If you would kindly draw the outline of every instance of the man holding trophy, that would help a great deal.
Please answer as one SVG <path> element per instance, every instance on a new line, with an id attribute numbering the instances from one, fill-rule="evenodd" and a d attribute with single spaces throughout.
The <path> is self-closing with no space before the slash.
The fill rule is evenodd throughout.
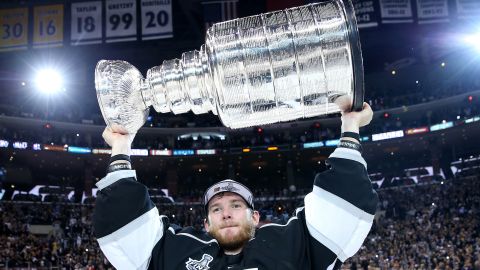
<path id="1" fill-rule="evenodd" d="M 217 24 L 207 31 L 207 42 L 199 51 L 184 53 L 181 60 L 169 60 L 149 70 L 146 79 L 131 65 L 122 61 L 101 61 L 96 67 L 96 81 L 97 95 L 103 115 L 108 125 L 103 134 L 104 139 L 113 149 L 107 176 L 97 183 L 99 190 L 93 219 L 97 239 L 104 254 L 117 269 L 179 269 L 196 270 L 221 269 L 336 269 L 347 259 L 357 252 L 371 228 L 378 200 L 369 180 L 359 141 L 359 128 L 368 124 L 374 115 L 369 105 L 363 102 L 363 74 L 359 42 L 352 5 L 349 1 L 333 0 Z M 229 179 L 218 182 L 206 190 L 203 201 L 205 209 L 205 235 L 194 234 L 191 228 L 174 231 L 166 216 L 161 216 L 150 198 L 146 187 L 137 181 L 129 156 L 132 142 L 137 131 L 145 122 L 150 104 L 158 111 L 180 113 L 191 110 L 196 113 L 215 112 L 227 127 L 237 128 L 315 116 L 341 111 L 342 115 L 342 136 L 337 148 L 328 159 L 329 169 L 315 176 L 313 190 L 304 198 L 304 207 L 299 208 L 286 225 L 267 224 L 257 229 L 259 214 L 254 207 L 254 198 L 248 187 Z"/>

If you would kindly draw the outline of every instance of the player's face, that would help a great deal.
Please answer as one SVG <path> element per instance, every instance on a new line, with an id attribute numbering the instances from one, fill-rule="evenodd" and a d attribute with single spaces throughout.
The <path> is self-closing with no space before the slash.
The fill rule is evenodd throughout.
<path id="1" fill-rule="evenodd" d="M 256 226 L 259 220 L 259 215 L 257 211 L 252 211 L 247 205 L 241 196 L 234 193 L 226 192 L 215 195 L 210 201 L 208 207 L 208 221 L 205 222 L 205 228 L 219 243 L 222 248 L 227 252 L 231 251 L 232 252 L 241 251 L 241 249 L 254 235 Z"/>

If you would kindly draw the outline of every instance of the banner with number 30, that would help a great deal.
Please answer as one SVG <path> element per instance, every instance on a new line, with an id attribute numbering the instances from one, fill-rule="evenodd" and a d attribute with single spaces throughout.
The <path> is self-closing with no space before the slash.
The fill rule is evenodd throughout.
<path id="1" fill-rule="evenodd" d="M 16 50 L 21 49 L 26 49 L 28 44 L 28 8 L 19 8 L 15 9 L 8 9 L 0 10 L 0 20 L 1 30 L 0 47 L 0 51 Z"/>

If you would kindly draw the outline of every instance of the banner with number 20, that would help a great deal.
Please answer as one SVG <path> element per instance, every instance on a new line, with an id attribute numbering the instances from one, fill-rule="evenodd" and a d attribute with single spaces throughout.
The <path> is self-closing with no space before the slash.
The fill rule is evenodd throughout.
<path id="1" fill-rule="evenodd" d="M 142 0 L 141 3 L 142 40 L 144 40 L 173 37 L 172 16 L 172 12 L 171 1 L 169 0 L 155 1 L 157 0 Z"/>

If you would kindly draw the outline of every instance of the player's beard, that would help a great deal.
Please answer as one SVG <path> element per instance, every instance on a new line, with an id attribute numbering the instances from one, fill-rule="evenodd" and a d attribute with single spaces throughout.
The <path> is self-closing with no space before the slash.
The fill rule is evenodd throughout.
<path id="1" fill-rule="evenodd" d="M 255 226 L 251 219 L 246 219 L 248 221 L 240 225 L 241 227 L 237 234 L 232 236 L 230 235 L 224 235 L 220 232 L 220 228 L 216 226 L 213 228 L 211 228 L 209 232 L 212 237 L 216 239 L 220 246 L 226 251 L 235 251 L 245 246 L 248 241 L 254 237 L 255 231 Z"/>

